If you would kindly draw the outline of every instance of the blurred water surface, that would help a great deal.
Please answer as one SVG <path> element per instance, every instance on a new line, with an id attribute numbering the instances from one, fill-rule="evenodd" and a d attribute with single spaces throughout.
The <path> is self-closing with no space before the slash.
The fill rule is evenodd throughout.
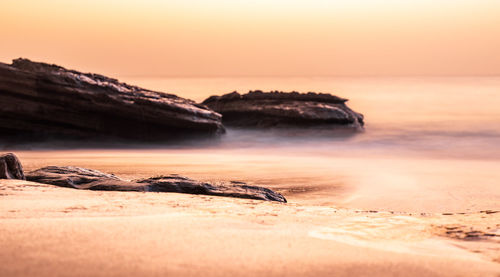
<path id="1" fill-rule="evenodd" d="M 215 141 L 191 141 L 176 145 L 152 145 L 129 149 L 90 149 L 46 151 L 22 151 L 19 155 L 30 162 L 29 167 L 56 163 L 67 164 L 69 159 L 76 165 L 95 167 L 130 177 L 169 173 L 177 173 L 207 180 L 242 180 L 281 190 L 292 202 L 370 209 L 414 211 L 474 211 L 484 209 L 500 209 L 500 77 L 429 77 L 367 78 L 299 77 L 261 78 L 257 77 L 235 78 L 191 78 L 125 77 L 120 79 L 132 84 L 174 94 L 200 102 L 211 95 L 219 95 L 236 90 L 243 93 L 255 89 L 330 93 L 350 99 L 347 103 L 352 109 L 365 115 L 365 131 L 354 135 L 346 136 L 330 130 L 251 130 L 229 129 L 226 135 Z"/>

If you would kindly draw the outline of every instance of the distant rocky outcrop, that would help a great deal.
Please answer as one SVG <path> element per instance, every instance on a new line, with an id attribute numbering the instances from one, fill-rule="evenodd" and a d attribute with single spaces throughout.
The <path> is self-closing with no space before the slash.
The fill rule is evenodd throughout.
<path id="1" fill-rule="evenodd" d="M 49 137 L 62 138 L 95 138 L 106 137 L 140 139 L 150 139 L 177 138 L 192 134 L 208 135 L 223 132 L 224 128 L 221 123 L 221 115 L 192 101 L 170 94 L 161 93 L 122 83 L 115 79 L 96 74 L 68 70 L 59 66 L 35 62 L 25 59 L 15 59 L 11 65 L 0 63 L 0 138 L 15 136 L 25 139 L 36 139 Z"/>
<path id="2" fill-rule="evenodd" d="M 250 186 L 243 183 L 219 184 L 212 184 L 198 181 L 177 175 L 169 175 L 131 181 L 126 181 L 119 178 L 114 175 L 101 172 L 96 170 L 67 166 L 63 167 L 57 166 L 50 166 L 35 170 L 27 173 L 26 179 L 30 181 L 47 184 L 78 189 L 113 191 L 133 191 L 156 192 L 171 192 L 208 195 L 232 197 L 261 200 L 283 202 L 287 200 L 280 194 L 269 189 L 256 186 Z"/>
<path id="3" fill-rule="evenodd" d="M 6 153 L 8 154 L 4 154 L 0 155 L 0 179 L 18 179 L 25 180 L 25 178 L 23 168 L 17 156 L 12 153 Z"/>
<path id="4" fill-rule="evenodd" d="M 352 110 L 344 103 L 349 100 L 329 94 L 319 93 L 278 92 L 280 91 L 264 92 L 257 90 L 242 95 L 237 92 L 234 92 L 220 96 L 212 96 L 206 99 L 202 104 L 223 115 L 223 123 L 228 126 L 249 127 L 303 126 L 339 126 L 360 129 L 364 126 L 363 115 Z"/>

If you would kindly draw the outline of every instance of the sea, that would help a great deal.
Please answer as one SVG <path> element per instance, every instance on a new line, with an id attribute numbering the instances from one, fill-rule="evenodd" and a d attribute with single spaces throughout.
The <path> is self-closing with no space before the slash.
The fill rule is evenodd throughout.
<path id="1" fill-rule="evenodd" d="M 20 153 L 32 166 L 71 161 L 76 165 L 91 166 L 121 174 L 125 179 L 175 173 L 202 180 L 218 182 L 236 180 L 264 186 L 283 192 L 291 204 L 323 206 L 365 210 L 413 212 L 475 212 L 485 210 L 500 210 L 500 77 L 240 77 L 124 77 L 118 78 L 128 83 L 150 89 L 171 93 L 200 102 L 212 95 L 219 95 L 235 91 L 245 93 L 251 89 L 329 93 L 348 99 L 347 106 L 365 116 L 364 131 L 347 135 L 328 130 L 309 129 L 251 130 L 228 128 L 226 134 L 213 141 L 193 141 L 172 145 L 168 143 L 103 149 L 24 150 Z"/>

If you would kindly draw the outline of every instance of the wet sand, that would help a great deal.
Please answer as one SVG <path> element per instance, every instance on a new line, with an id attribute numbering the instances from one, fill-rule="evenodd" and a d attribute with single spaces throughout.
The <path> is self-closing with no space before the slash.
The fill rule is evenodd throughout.
<path id="1" fill-rule="evenodd" d="M 136 179 L 168 174 L 179 174 L 198 180 L 211 182 L 226 181 L 241 181 L 270 188 L 284 194 L 290 202 L 309 205 L 355 209 L 420 213 L 473 212 L 491 209 L 500 211 L 500 192 L 497 187 L 500 176 L 500 163 L 496 160 L 454 159 L 441 159 L 394 153 L 386 153 L 379 155 L 362 151 L 334 151 L 317 146 L 308 148 L 303 145 L 293 145 L 285 148 L 250 148 L 228 149 L 222 148 L 166 149 L 102 149 L 14 151 L 28 171 L 51 165 L 64 166 L 78 166 L 115 174 L 125 179 Z"/>
<path id="2" fill-rule="evenodd" d="M 1 276 L 209 276 L 496 276 L 500 275 L 500 212 L 491 210 L 463 213 L 416 213 L 367 210 L 308 204 L 299 201 L 283 204 L 262 201 L 170 193 L 152 193 L 83 191 L 15 180 L 0 180 L 0 244 Z"/>

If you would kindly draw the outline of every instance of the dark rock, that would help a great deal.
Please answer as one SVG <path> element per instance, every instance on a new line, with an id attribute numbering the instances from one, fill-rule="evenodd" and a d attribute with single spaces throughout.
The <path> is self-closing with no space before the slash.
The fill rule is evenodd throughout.
<path id="1" fill-rule="evenodd" d="M 103 137 L 135 139 L 164 139 L 184 137 L 186 135 L 222 133 L 221 115 L 192 101 L 169 94 L 161 93 L 122 83 L 117 80 L 100 75 L 69 70 L 59 66 L 34 62 L 24 59 L 15 59 L 11 65 L 0 63 L 0 133 L 4 136 L 17 136 L 27 139 L 40 139 L 48 137 L 65 138 L 99 138 Z"/>
<path id="2" fill-rule="evenodd" d="M 114 175 L 105 173 L 95 170 L 77 167 L 67 166 L 59 167 L 61 166 L 50 166 L 42 168 L 27 173 L 25 178 L 29 181 L 65 187 L 80 189 L 90 189 L 104 185 L 110 188 L 114 188 L 125 187 L 121 189 L 102 189 L 105 190 L 127 190 L 136 191 L 140 189 L 134 188 L 137 184 L 122 180 Z"/>
<path id="3" fill-rule="evenodd" d="M 280 194 L 269 189 L 255 186 L 251 186 L 244 184 L 218 184 L 216 185 L 197 181 L 184 177 L 176 175 L 163 176 L 137 180 L 133 181 L 126 181 L 119 178 L 112 174 L 103 173 L 99 171 L 76 167 L 67 167 L 49 166 L 27 173 L 27 180 L 42 183 L 65 187 L 80 189 L 96 190 L 115 191 L 134 191 L 157 192 L 171 192 L 220 196 L 273 201 L 286 202 L 286 199 Z"/>
<path id="4" fill-rule="evenodd" d="M 280 92 L 276 91 L 270 92 L 264 92 L 257 90 L 244 95 L 234 92 L 220 96 L 212 96 L 206 99 L 202 104 L 223 115 L 223 123 L 229 126 L 248 127 L 300 126 L 319 126 L 317 125 L 352 127 L 356 129 L 361 129 L 364 124 L 363 115 L 352 110 L 344 103 L 348 100 L 333 95 L 321 93 L 316 93 Z"/>
<path id="5" fill-rule="evenodd" d="M 247 185 L 241 182 L 228 184 L 221 184 L 215 185 L 203 182 L 196 181 L 188 178 L 176 175 L 169 175 L 137 180 L 134 182 L 148 184 L 148 191 L 163 192 L 173 192 L 194 194 L 198 194 L 233 197 L 240 198 L 263 200 L 282 202 L 287 203 L 286 199 L 280 194 L 269 189 L 261 187 Z"/>
<path id="6" fill-rule="evenodd" d="M 25 180 L 24 171 L 23 173 L 23 168 L 17 156 L 12 153 L 6 153 L 8 154 L 4 154 L 0 155 L 0 179 L 16 179 Z"/>

